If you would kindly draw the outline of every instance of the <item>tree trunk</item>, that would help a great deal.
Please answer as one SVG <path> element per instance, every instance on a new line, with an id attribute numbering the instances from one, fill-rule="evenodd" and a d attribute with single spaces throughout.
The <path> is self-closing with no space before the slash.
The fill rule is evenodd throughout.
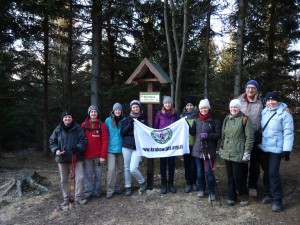
<path id="1" fill-rule="evenodd" d="M 48 149 L 49 144 L 48 139 L 48 93 L 48 80 L 49 54 L 49 19 L 48 15 L 45 15 L 44 18 L 43 24 L 44 38 L 43 43 L 44 41 L 44 56 L 43 75 L 44 79 L 43 83 L 44 91 L 43 112 L 43 151 L 48 154 L 49 147 Z"/>
<path id="2" fill-rule="evenodd" d="M 180 52 L 179 47 L 179 42 L 177 34 L 176 26 L 176 22 L 175 9 L 173 0 L 171 0 L 172 21 L 173 36 L 175 45 L 176 53 L 177 64 L 176 79 L 175 100 L 175 106 L 177 111 L 181 111 L 182 86 L 181 88 L 182 78 L 182 73 L 183 65 L 186 53 L 187 45 L 188 34 L 189 18 L 189 14 L 188 10 L 189 4 L 189 0 L 185 0 L 183 6 L 183 11 L 184 15 L 183 22 L 183 28 L 182 47 Z"/>
<path id="3" fill-rule="evenodd" d="M 208 81 L 210 62 L 209 54 L 210 38 L 210 25 L 211 9 L 211 5 L 210 0 L 208 2 L 209 9 L 208 7 L 206 26 L 206 34 L 205 38 L 204 55 L 204 67 L 205 71 L 204 86 L 204 98 L 208 98 Z"/>
<path id="4" fill-rule="evenodd" d="M 100 2 L 96 0 L 93 0 L 92 9 L 92 67 L 91 88 L 91 104 L 95 105 L 99 107 L 101 94 L 101 79 L 100 81 L 101 73 L 101 47 L 102 23 L 102 14 L 101 10 L 102 6 Z"/>
<path id="5" fill-rule="evenodd" d="M 236 70 L 234 88 L 234 97 L 238 97 L 240 93 L 241 79 L 242 70 L 243 64 L 243 47 L 244 49 L 243 43 L 243 39 L 245 23 L 245 18 L 247 5 L 246 4 L 246 0 L 239 0 L 238 3 L 238 9 L 239 7 L 238 15 L 238 19 L 237 38 L 237 42 L 236 61 Z"/>
<path id="6" fill-rule="evenodd" d="M 67 109 L 71 109 L 73 100 L 72 99 L 72 75 L 73 73 L 72 69 L 73 59 L 73 0 L 69 0 L 69 13 L 68 22 L 67 27 L 68 25 L 67 36 L 68 41 L 67 46 L 68 46 L 67 53 L 67 66 L 66 85 L 66 97 L 65 108 Z"/>
<path id="7" fill-rule="evenodd" d="M 171 89 L 171 97 L 174 101 L 175 85 L 176 83 L 174 77 L 174 58 L 173 56 L 172 45 L 169 30 L 169 24 L 168 17 L 169 19 L 168 10 L 168 0 L 165 0 L 164 3 L 164 22 L 166 37 L 167 46 L 168 54 L 169 69 L 170 79 L 172 80 Z"/>

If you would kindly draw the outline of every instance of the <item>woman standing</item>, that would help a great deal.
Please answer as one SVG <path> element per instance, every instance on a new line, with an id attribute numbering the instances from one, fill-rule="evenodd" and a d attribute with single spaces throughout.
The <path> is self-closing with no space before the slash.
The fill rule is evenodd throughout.
<path id="1" fill-rule="evenodd" d="M 172 193 L 176 193 L 176 188 L 174 185 L 175 162 L 175 156 L 170 157 L 160 158 L 160 162 L 161 184 L 161 193 L 166 195 L 167 191 L 167 183 L 169 189 Z M 179 119 L 179 116 L 177 112 L 173 106 L 173 104 L 172 100 L 170 96 L 164 96 L 163 101 L 163 106 L 161 110 L 162 111 L 157 112 L 155 119 L 154 126 L 155 129 L 162 129 L 168 126 L 173 123 Z M 167 179 L 167 174 L 166 169 L 168 165 L 168 171 L 169 179 Z"/>
<path id="2" fill-rule="evenodd" d="M 116 103 L 113 105 L 113 109 L 110 116 L 106 118 L 105 123 L 108 129 L 109 138 L 108 143 L 108 150 L 107 161 L 108 165 L 107 180 L 107 192 L 106 199 L 112 198 L 113 193 L 122 194 L 121 181 L 121 177 L 123 170 L 123 164 L 124 166 L 123 160 L 122 149 L 123 139 L 120 132 L 125 120 L 122 109 L 122 105 L 120 103 Z"/>
<path id="3" fill-rule="evenodd" d="M 216 151 L 218 139 L 221 137 L 221 122 L 213 116 L 210 105 L 208 99 L 202 99 L 199 104 L 199 111 L 195 120 L 195 126 L 192 127 L 195 131 L 191 133 L 195 133 L 195 142 L 193 148 L 192 154 L 195 158 L 197 169 L 197 177 L 199 188 L 198 196 L 203 198 L 206 186 L 206 178 L 208 183 L 208 191 L 210 200 L 215 201 L 215 178 L 214 174 L 212 170 L 216 156 Z"/>
<path id="4" fill-rule="evenodd" d="M 285 160 L 289 160 L 289 155 L 292 150 L 294 138 L 294 128 L 293 119 L 290 113 L 285 110 L 286 106 L 284 103 L 279 102 L 279 95 L 275 92 L 268 92 L 265 97 L 266 101 L 266 106 L 262 112 L 262 116 L 261 127 L 265 129 L 263 129 L 262 137 L 262 143 L 258 146 L 265 152 L 264 173 L 263 179 L 266 195 L 262 200 L 262 204 L 268 204 L 273 203 L 272 207 L 272 211 L 279 212 L 283 210 L 282 201 L 282 187 L 280 174 L 279 174 L 281 158 L 284 158 Z"/>
<path id="5" fill-rule="evenodd" d="M 131 185 L 131 173 L 135 177 L 139 184 L 140 185 L 139 190 L 140 193 L 146 191 L 146 183 L 144 178 L 142 174 L 138 168 L 141 157 L 137 154 L 134 136 L 134 118 L 138 120 L 143 124 L 148 125 L 148 121 L 145 118 L 141 106 L 140 102 L 137 100 L 133 100 L 130 104 L 130 110 L 131 108 L 130 116 L 127 117 L 124 122 L 124 125 L 121 130 L 121 133 L 123 137 L 122 152 L 124 160 L 124 165 L 126 196 L 130 196 L 132 192 Z"/>
<path id="6" fill-rule="evenodd" d="M 196 168 L 196 164 L 194 159 L 192 156 L 192 152 L 195 139 L 190 133 L 189 135 L 189 145 L 190 153 L 188 154 L 184 154 L 183 157 L 184 161 L 185 177 L 186 182 L 185 193 L 189 193 L 193 190 L 196 191 L 198 190 L 196 184 L 196 172 L 197 174 Z M 195 119 L 199 111 L 195 103 L 195 99 L 192 97 L 186 97 L 185 101 L 184 102 L 185 106 L 181 115 L 181 117 L 186 118 L 188 123 L 190 127 L 192 127 Z"/>
<path id="7" fill-rule="evenodd" d="M 84 192 L 85 198 L 89 198 L 93 196 L 96 197 L 100 197 L 100 189 L 102 181 L 102 167 L 105 163 L 107 154 L 108 140 L 108 134 L 106 125 L 102 123 L 99 119 L 99 111 L 97 106 L 91 105 L 88 109 L 88 116 L 86 120 L 80 125 L 84 129 L 88 144 L 87 148 L 84 152 Z"/>
<path id="8" fill-rule="evenodd" d="M 244 206 L 248 205 L 248 192 L 247 185 L 248 163 L 247 163 L 250 159 L 250 154 L 253 146 L 254 140 L 254 135 L 251 122 L 240 110 L 241 108 L 241 102 L 237 99 L 235 99 L 230 102 L 230 114 L 226 116 L 224 120 L 222 129 L 221 146 L 220 154 L 223 159 L 225 159 L 225 164 L 227 173 L 228 185 L 228 198 L 227 203 L 229 206 L 233 206 L 236 200 L 238 194 L 240 201 L 240 206 Z"/>

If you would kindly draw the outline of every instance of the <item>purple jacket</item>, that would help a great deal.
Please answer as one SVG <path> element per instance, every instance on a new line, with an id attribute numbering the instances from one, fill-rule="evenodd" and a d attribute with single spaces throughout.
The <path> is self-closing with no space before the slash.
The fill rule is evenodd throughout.
<path id="1" fill-rule="evenodd" d="M 176 110 L 175 111 L 172 115 L 170 109 L 168 112 L 167 110 L 165 114 L 164 114 L 160 111 L 158 111 L 155 118 L 154 127 L 156 129 L 161 129 L 166 127 L 173 123 L 179 119 L 179 116 Z"/>

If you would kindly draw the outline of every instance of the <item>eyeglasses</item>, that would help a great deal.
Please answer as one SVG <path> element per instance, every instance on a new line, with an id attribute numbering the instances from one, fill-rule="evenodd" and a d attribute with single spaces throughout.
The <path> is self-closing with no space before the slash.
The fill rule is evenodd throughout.
<path id="1" fill-rule="evenodd" d="M 252 90 L 256 90 L 258 88 L 254 87 L 248 87 L 245 89 Z"/>

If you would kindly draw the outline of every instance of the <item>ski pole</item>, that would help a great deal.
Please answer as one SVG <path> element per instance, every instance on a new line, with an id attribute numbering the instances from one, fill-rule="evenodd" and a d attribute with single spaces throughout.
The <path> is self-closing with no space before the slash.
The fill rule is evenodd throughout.
<path id="1" fill-rule="evenodd" d="M 214 167 L 209 153 L 208 152 L 208 156 L 212 172 L 215 177 Z M 215 179 L 215 185 L 217 192 L 218 197 L 220 202 L 220 206 L 222 206 L 221 200 L 218 187 L 217 185 L 216 178 Z"/>

